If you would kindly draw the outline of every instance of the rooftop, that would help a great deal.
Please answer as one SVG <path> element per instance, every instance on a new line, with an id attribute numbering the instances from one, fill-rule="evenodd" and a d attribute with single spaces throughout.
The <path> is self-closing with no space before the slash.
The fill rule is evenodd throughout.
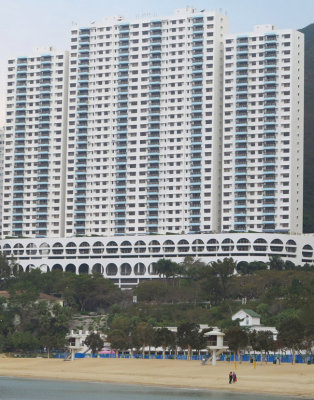
<path id="1" fill-rule="evenodd" d="M 55 301 L 60 301 L 61 299 L 54 296 L 49 295 L 44 293 L 40 293 L 38 299 L 38 300 Z M 0 297 L 9 298 L 10 298 L 10 294 L 9 292 L 4 290 L 0 290 Z"/>
<path id="2" fill-rule="evenodd" d="M 261 316 L 261 315 L 250 309 L 242 309 L 244 312 L 252 317 L 260 318 Z M 241 311 L 240 309 L 239 311 Z"/>

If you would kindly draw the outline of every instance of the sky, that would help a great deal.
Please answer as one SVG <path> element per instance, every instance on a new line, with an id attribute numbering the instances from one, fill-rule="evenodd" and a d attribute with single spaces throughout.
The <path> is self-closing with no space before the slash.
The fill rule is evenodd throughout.
<path id="1" fill-rule="evenodd" d="M 128 19 L 134 20 L 149 15 L 153 17 L 168 16 L 173 14 L 174 9 L 192 6 L 199 10 L 204 9 L 208 10 L 215 9 L 221 11 L 229 16 L 230 33 L 250 32 L 255 24 L 272 24 L 279 28 L 302 28 L 314 22 L 314 0 L 189 0 L 190 4 L 182 0 L 45 0 L 0 0 L 0 127 L 4 122 L 5 93 L 7 60 L 12 57 L 31 54 L 36 47 L 47 46 L 52 46 L 60 50 L 69 49 L 70 32 L 72 24 L 76 23 L 80 26 L 89 26 L 93 21 L 100 22 L 105 15 L 121 15 Z"/>

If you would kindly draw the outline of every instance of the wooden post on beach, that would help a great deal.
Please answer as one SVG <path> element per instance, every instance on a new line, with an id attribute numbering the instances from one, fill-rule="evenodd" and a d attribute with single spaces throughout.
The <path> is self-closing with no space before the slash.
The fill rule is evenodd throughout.
<path id="1" fill-rule="evenodd" d="M 234 360 L 234 366 L 236 370 L 237 368 L 237 362 L 235 358 Z"/>
<path id="2" fill-rule="evenodd" d="M 256 369 L 256 359 L 254 359 L 254 369 Z"/>

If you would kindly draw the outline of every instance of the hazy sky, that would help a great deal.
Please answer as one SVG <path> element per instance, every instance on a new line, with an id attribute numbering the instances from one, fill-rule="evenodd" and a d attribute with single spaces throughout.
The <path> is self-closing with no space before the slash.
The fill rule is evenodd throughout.
<path id="1" fill-rule="evenodd" d="M 14 56 L 27 55 L 36 47 L 51 45 L 61 50 L 68 48 L 72 21 L 84 27 L 94 21 L 100 21 L 104 15 L 122 15 L 130 19 L 135 19 L 143 15 L 162 16 L 172 15 L 175 8 L 182 8 L 188 5 L 193 6 L 200 10 L 219 9 L 229 15 L 230 32 L 244 32 L 252 30 L 253 25 L 269 23 L 274 25 L 278 28 L 301 28 L 314 22 L 314 0 L 191 0 L 189 4 L 181 0 L 46 0 L 0 0 L 0 127 L 4 121 L 4 104 L 7 58 Z"/>

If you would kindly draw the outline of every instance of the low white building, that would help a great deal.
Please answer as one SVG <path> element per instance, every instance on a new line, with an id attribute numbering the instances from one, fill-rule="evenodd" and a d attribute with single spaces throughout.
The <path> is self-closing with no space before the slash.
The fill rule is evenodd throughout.
<path id="1" fill-rule="evenodd" d="M 260 315 L 253 311 L 254 310 L 246 309 L 241 309 L 236 313 L 232 316 L 232 320 L 236 320 L 239 319 L 239 325 L 241 326 L 245 326 L 249 327 L 253 326 L 260 325 Z"/>
<path id="2" fill-rule="evenodd" d="M 179 263 L 187 256 L 198 258 L 207 263 L 228 257 L 232 257 L 237 263 L 258 261 L 269 262 L 269 256 L 279 256 L 285 261 L 290 261 L 297 265 L 314 264 L 314 234 L 295 235 L 268 233 L 229 233 L 211 234 L 199 233 L 201 234 L 169 235 L 138 235 L 101 237 L 43 238 L 11 238 L 0 240 L 0 251 L 9 258 L 13 257 L 22 270 L 27 271 L 38 267 L 43 272 L 57 270 L 81 274 L 97 272 L 112 280 L 116 284 L 124 288 L 134 287 L 144 280 L 151 279 L 160 279 L 154 268 L 157 261 L 162 258 L 170 259 Z"/>
<path id="3" fill-rule="evenodd" d="M 74 359 L 75 353 L 86 353 L 91 354 L 91 351 L 85 343 L 87 336 L 92 332 L 88 331 L 78 330 L 79 331 L 73 330 L 71 330 L 69 334 L 67 336 L 68 343 L 68 347 L 71 353 L 72 359 Z M 104 345 L 103 349 L 108 350 L 110 349 L 110 345 L 106 340 L 106 335 L 102 334 L 100 334 L 101 337 L 104 341 Z"/>
<path id="4" fill-rule="evenodd" d="M 260 319 L 261 317 L 259 314 L 252 310 L 248 309 L 241 309 L 231 317 L 233 321 L 238 320 L 239 320 L 239 325 L 243 327 L 247 327 L 250 331 L 268 331 L 272 332 L 274 340 L 278 339 L 277 338 L 278 332 L 276 328 L 274 327 L 265 326 L 260 323 Z"/>

